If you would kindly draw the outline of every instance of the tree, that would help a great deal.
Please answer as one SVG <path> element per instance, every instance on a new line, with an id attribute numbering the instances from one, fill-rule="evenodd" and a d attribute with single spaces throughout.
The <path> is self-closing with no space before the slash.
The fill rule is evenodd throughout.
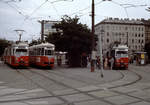
<path id="1" fill-rule="evenodd" d="M 69 64 L 71 67 L 77 67 L 81 66 L 81 54 L 84 53 L 89 54 L 91 51 L 91 33 L 89 28 L 84 24 L 79 23 L 79 18 L 77 17 L 72 18 L 67 16 L 64 16 L 61 21 L 60 23 L 54 25 L 54 26 L 58 32 L 56 33 L 51 34 L 46 37 L 46 41 L 50 42 L 51 43 L 55 44 L 56 50 L 57 51 L 63 51 L 68 52 L 68 56 Z"/>
<path id="2" fill-rule="evenodd" d="M 0 39 L 0 55 L 1 57 L 4 52 L 4 49 L 11 44 L 8 43 L 10 42 L 4 39 Z"/>

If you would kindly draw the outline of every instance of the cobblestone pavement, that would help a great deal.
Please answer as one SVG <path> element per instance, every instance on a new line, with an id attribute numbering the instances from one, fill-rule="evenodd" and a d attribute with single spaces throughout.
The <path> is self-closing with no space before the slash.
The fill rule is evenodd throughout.
<path id="1" fill-rule="evenodd" d="M 142 66 L 129 65 L 129 70 L 103 70 L 104 78 L 101 78 L 100 74 L 100 70 L 96 69 L 95 72 L 90 72 L 90 67 L 86 68 L 72 68 L 56 67 L 52 70 L 32 68 L 14 69 L 6 65 L 1 62 L 0 65 L 0 105 L 150 105 L 150 65 Z"/>

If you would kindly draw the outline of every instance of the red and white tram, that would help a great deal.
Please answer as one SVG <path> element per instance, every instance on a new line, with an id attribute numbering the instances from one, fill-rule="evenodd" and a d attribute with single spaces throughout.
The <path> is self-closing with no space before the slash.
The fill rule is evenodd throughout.
<path id="1" fill-rule="evenodd" d="M 36 45 L 29 47 L 29 61 L 31 65 L 33 65 L 41 67 L 48 67 L 53 68 L 54 66 L 54 52 L 55 46 L 53 44 L 49 43 L 41 43 L 43 44 Z"/>
<path id="2" fill-rule="evenodd" d="M 21 43 L 13 44 L 10 46 L 6 48 L 5 47 L 4 56 L 4 62 L 14 67 L 25 66 L 23 67 L 28 67 L 29 66 L 29 62 L 28 49 L 28 44 L 24 42 L 19 42 Z"/>
<path id="3" fill-rule="evenodd" d="M 113 56 L 115 61 L 114 63 L 114 67 L 117 68 L 126 68 L 127 70 L 128 66 L 129 59 L 128 56 L 128 47 L 125 45 L 117 45 L 119 46 L 114 46 L 112 49 L 111 54 L 112 58 Z"/>

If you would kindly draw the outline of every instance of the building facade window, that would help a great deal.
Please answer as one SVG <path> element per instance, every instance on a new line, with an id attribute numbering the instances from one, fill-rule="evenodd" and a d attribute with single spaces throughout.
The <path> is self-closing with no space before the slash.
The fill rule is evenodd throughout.
<path id="1" fill-rule="evenodd" d="M 109 39 L 107 39 L 107 43 L 109 43 Z"/>
<path id="2" fill-rule="evenodd" d="M 125 30 L 128 30 L 128 27 L 125 27 Z"/>
<path id="3" fill-rule="evenodd" d="M 144 36 L 142 33 L 142 38 Z"/>
<path id="4" fill-rule="evenodd" d="M 142 45 L 144 42 L 142 39 L 141 41 Z"/>
<path id="5" fill-rule="evenodd" d="M 107 36 L 109 36 L 109 32 L 107 32 Z"/>
<path id="6" fill-rule="evenodd" d="M 136 51 L 137 49 L 137 44 L 135 47 Z"/>
<path id="7" fill-rule="evenodd" d="M 140 38 L 140 33 L 139 36 Z"/>
<path id="8" fill-rule="evenodd" d="M 132 43 L 134 43 L 134 39 L 132 39 Z"/>

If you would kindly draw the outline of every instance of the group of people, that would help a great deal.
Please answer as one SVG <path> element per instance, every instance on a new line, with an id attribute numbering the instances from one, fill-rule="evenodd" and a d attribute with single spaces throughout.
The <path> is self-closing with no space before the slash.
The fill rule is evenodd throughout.
<path id="1" fill-rule="evenodd" d="M 114 65 L 115 59 L 114 61 L 114 57 L 105 57 L 103 60 L 103 65 L 104 69 L 111 69 L 112 70 Z M 96 65 L 99 69 L 101 68 L 101 64 L 99 56 L 98 58 L 97 56 Z"/>

